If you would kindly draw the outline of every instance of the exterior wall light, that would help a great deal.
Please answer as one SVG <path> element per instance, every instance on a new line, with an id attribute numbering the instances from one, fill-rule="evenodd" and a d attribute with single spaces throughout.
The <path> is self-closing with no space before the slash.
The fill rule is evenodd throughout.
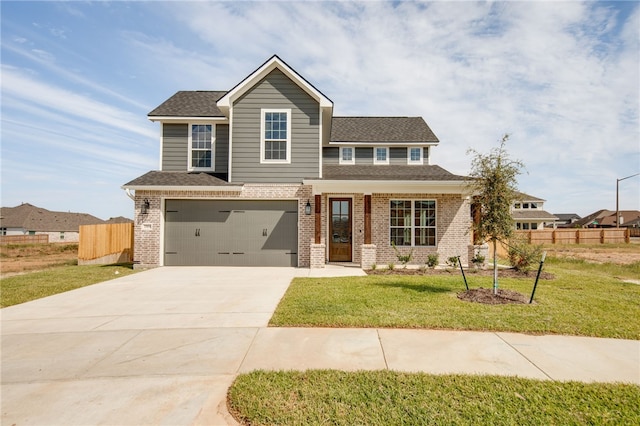
<path id="1" fill-rule="evenodd" d="M 147 214 L 150 207 L 150 203 L 148 199 L 145 198 L 141 209 L 141 213 L 142 215 L 146 215 Z"/>
<path id="2" fill-rule="evenodd" d="M 308 200 L 305 207 L 305 213 L 306 215 L 310 215 L 311 213 L 311 205 L 309 200 Z"/>

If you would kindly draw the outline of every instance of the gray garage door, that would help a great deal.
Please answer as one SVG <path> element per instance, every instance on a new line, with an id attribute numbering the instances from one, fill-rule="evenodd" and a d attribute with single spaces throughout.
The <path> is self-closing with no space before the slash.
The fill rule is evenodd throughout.
<path id="1" fill-rule="evenodd" d="M 165 245 L 164 264 L 168 266 L 297 266 L 297 201 L 199 200 L 165 200 Z"/>

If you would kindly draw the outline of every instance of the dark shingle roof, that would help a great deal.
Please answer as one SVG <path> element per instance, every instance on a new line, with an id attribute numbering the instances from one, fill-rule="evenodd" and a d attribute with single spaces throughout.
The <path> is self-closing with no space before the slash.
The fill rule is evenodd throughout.
<path id="1" fill-rule="evenodd" d="M 422 117 L 333 117 L 332 121 L 331 138 L 331 142 L 363 142 L 426 143 L 438 143 L 439 141 Z"/>
<path id="2" fill-rule="evenodd" d="M 151 171 L 127 183 L 122 187 L 149 186 L 238 186 L 229 183 L 211 174 L 199 172 L 182 172 L 160 171 Z"/>
<path id="3" fill-rule="evenodd" d="M 225 91 L 179 91 L 148 114 L 149 117 L 162 116 L 189 117 L 224 117 L 224 115 L 218 108 L 216 102 L 228 92 Z"/>
<path id="4" fill-rule="evenodd" d="M 46 209 L 37 207 L 27 203 L 14 207 L 4 207 L 0 209 L 0 226 L 8 228 L 21 228 L 28 231 L 55 232 L 79 232 L 79 226 L 105 223 L 103 220 L 89 214 L 83 213 L 64 212 L 50 211 Z"/>
<path id="5" fill-rule="evenodd" d="M 323 166 L 323 180 L 369 180 L 400 181 L 404 180 L 411 181 L 464 181 L 466 177 L 455 175 L 436 165 L 409 166 L 411 165 L 399 166 L 359 165 L 343 165 L 333 166 Z"/>

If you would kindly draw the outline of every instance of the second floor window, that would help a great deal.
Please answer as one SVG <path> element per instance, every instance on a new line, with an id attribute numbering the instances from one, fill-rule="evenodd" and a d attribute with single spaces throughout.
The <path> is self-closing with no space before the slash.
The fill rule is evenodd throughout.
<path id="1" fill-rule="evenodd" d="M 408 164 L 423 164 L 423 151 L 421 147 L 412 147 L 408 148 Z"/>
<path id="2" fill-rule="evenodd" d="M 341 147 L 340 150 L 340 159 L 339 163 L 342 164 L 353 164 L 355 163 L 355 159 L 353 153 L 354 148 L 352 147 Z"/>
<path id="3" fill-rule="evenodd" d="M 291 118 L 291 114 L 290 110 L 262 110 L 262 136 L 261 140 L 262 162 L 269 162 L 290 163 L 291 135 L 290 122 Z"/>
<path id="4" fill-rule="evenodd" d="M 190 124 L 190 170 L 198 170 L 205 169 L 209 170 L 213 169 L 214 126 L 211 124 Z"/>
<path id="5" fill-rule="evenodd" d="M 378 147 L 374 148 L 374 164 L 389 164 L 389 149 L 386 147 Z"/>

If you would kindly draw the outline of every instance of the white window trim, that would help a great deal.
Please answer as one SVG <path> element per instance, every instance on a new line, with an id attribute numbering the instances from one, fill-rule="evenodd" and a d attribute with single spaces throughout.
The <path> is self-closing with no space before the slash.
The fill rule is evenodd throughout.
<path id="1" fill-rule="evenodd" d="M 260 164 L 291 164 L 291 135 L 292 131 L 291 124 L 292 117 L 291 116 L 291 109 L 269 109 L 261 108 L 260 125 Z M 266 113 L 287 113 L 287 127 L 286 150 L 286 160 L 274 159 L 265 159 L 265 117 Z"/>
<path id="2" fill-rule="evenodd" d="M 202 122 L 189 122 L 188 125 L 188 171 L 215 171 L 215 152 L 216 130 L 216 124 L 209 122 L 204 123 Z M 192 164 L 193 151 L 192 142 L 192 125 L 212 125 L 211 140 L 211 167 L 193 167 Z"/>
<path id="3" fill-rule="evenodd" d="M 438 246 L 438 203 L 436 199 L 420 198 L 409 199 L 401 198 L 390 198 L 388 202 L 388 208 L 390 213 L 391 206 L 390 205 L 391 201 L 411 201 L 411 246 L 403 246 L 401 247 L 424 248 L 432 248 Z M 432 228 L 435 230 L 434 239 L 435 237 L 435 243 L 433 246 L 429 245 L 415 245 L 415 231 L 416 227 L 414 222 L 415 208 L 415 201 L 433 201 L 435 205 L 436 216 L 435 219 L 435 225 L 427 227 Z M 388 229 L 388 243 L 391 248 L 391 236 L 390 238 L 392 228 L 390 214 L 389 216 Z"/>
<path id="4" fill-rule="evenodd" d="M 375 164 L 384 165 L 388 165 L 389 163 L 389 156 L 390 152 L 389 147 L 374 147 L 373 150 L 373 163 Z M 379 149 L 385 149 L 386 151 L 386 159 L 385 161 L 381 161 L 377 159 L 377 150 Z"/>
<path id="5" fill-rule="evenodd" d="M 355 164 L 355 147 L 340 147 L 339 152 L 339 164 Z M 344 160 L 343 157 L 343 150 L 345 149 L 351 149 L 352 155 L 352 156 L 351 160 Z"/>
<path id="6" fill-rule="evenodd" d="M 423 165 L 424 163 L 424 148 L 420 147 L 407 147 L 407 163 L 410 165 Z M 413 149 L 418 149 L 420 153 L 420 157 L 419 160 L 412 160 L 411 157 L 411 150 Z"/>

